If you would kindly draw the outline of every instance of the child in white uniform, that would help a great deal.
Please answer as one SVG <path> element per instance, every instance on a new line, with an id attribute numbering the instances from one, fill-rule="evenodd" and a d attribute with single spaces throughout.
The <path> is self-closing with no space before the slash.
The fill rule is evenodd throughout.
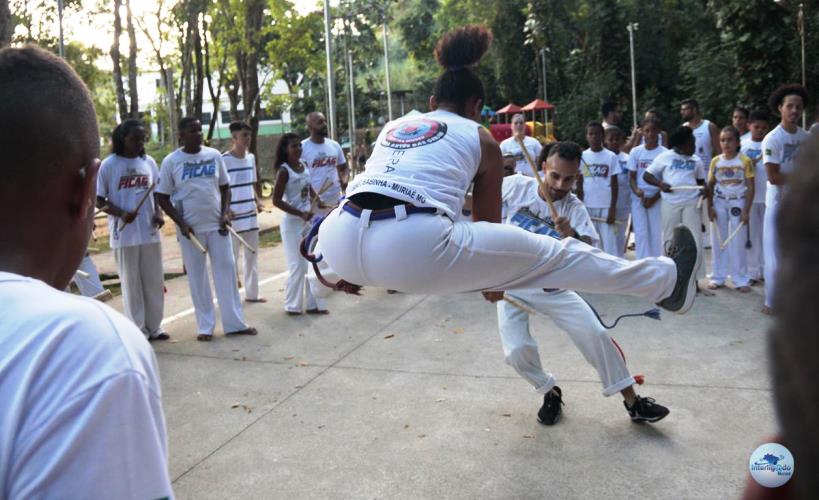
<path id="1" fill-rule="evenodd" d="M 186 269 L 196 317 L 199 341 L 211 341 L 216 321 L 211 289 L 207 274 L 206 258 L 210 258 L 211 269 L 225 335 L 257 335 L 257 330 L 245 324 L 236 279 L 235 265 L 230 236 L 226 228 L 230 222 L 229 211 L 230 192 L 228 176 L 221 154 L 216 150 L 202 145 L 201 123 L 195 118 L 187 117 L 180 120 L 179 129 L 183 146 L 163 159 L 156 199 L 162 208 L 175 222 Z M 196 237 L 208 252 L 206 256 L 191 241 L 191 237 Z M 174 206 L 170 200 L 172 194 L 174 198 Z"/>
<path id="2" fill-rule="evenodd" d="M 562 394 L 553 375 L 545 373 L 542 367 L 537 344 L 529 331 L 529 313 L 515 305 L 512 301 L 551 317 L 559 327 L 565 330 L 586 359 L 597 371 L 603 386 L 603 395 L 608 396 L 621 392 L 624 398 L 624 403 L 632 419 L 637 422 L 655 422 L 668 415 L 668 409 L 647 398 L 637 396 L 632 387 L 636 383 L 627 368 L 622 354 L 588 303 L 573 291 L 556 289 L 529 289 L 504 292 L 504 299 L 497 303 L 499 328 L 506 361 L 545 398 L 537 419 L 544 425 L 553 425 L 561 414 Z M 503 182 L 502 199 L 509 209 L 505 223 L 538 234 L 558 239 L 575 238 L 590 244 L 595 243 L 598 237 L 588 213 L 580 200 L 571 193 L 571 188 L 579 172 L 580 148 L 576 143 L 564 142 L 553 146 L 550 157 L 544 154 L 537 160 L 544 170 L 546 187 L 550 192 L 559 218 L 553 220 L 549 207 L 534 178 L 517 175 L 506 177 Z"/>
<path id="3" fill-rule="evenodd" d="M 711 161 L 708 176 L 708 189 L 709 219 L 716 224 L 716 230 L 712 230 L 713 269 L 708 289 L 722 288 L 729 273 L 736 289 L 744 294 L 750 291 L 747 269 L 747 258 L 743 239 L 738 235 L 729 242 L 727 248 L 723 249 L 722 244 L 739 225 L 747 225 L 754 196 L 754 168 L 751 160 L 740 152 L 740 133 L 732 125 L 722 129 L 720 136 L 720 145 L 722 153 Z"/>
<path id="4" fill-rule="evenodd" d="M 614 229 L 617 243 L 616 244 L 617 251 L 616 255 L 620 257 L 624 255 L 626 248 L 628 218 L 631 210 L 631 192 L 629 179 L 630 177 L 628 169 L 629 155 L 621 150 L 625 139 L 622 129 L 616 126 L 611 126 L 605 130 L 605 144 L 606 148 L 614 153 L 617 159 L 617 174 L 618 192 L 616 204 L 615 215 L 616 220 Z"/>
<path id="5" fill-rule="evenodd" d="M 748 270 L 751 286 L 763 280 L 764 274 L 763 239 L 763 223 L 765 211 L 765 201 L 767 186 L 767 176 L 762 158 L 762 142 L 769 129 L 769 118 L 767 112 L 754 110 L 750 115 L 749 122 L 749 130 L 750 136 L 741 142 L 741 152 L 750 158 L 754 164 L 755 172 L 754 181 L 755 179 L 754 197 L 750 215 L 747 239 L 750 243 L 748 251 Z"/>
<path id="6" fill-rule="evenodd" d="M 582 175 L 579 179 L 577 188 L 578 196 L 583 202 L 588 210 L 597 231 L 600 237 L 600 241 L 596 246 L 611 255 L 622 256 L 622 247 L 618 249 L 618 240 L 616 232 L 616 204 L 618 199 L 619 185 L 617 181 L 619 166 L 616 154 L 603 147 L 604 128 L 601 123 L 591 122 L 586 126 L 586 136 L 589 146 L 583 153 L 581 161 L 581 169 Z"/>
<path id="7" fill-rule="evenodd" d="M 111 247 L 115 254 L 122 288 L 124 314 L 131 319 L 150 340 L 166 340 L 170 337 L 161 328 L 164 310 L 164 280 L 159 229 L 164 225 L 164 219 L 152 193 L 147 193 L 159 181 L 159 171 L 153 158 L 145 154 L 144 145 L 146 130 L 141 121 L 131 119 L 123 122 L 116 127 L 112 135 L 113 152 L 102 162 L 97 182 L 97 205 L 107 213 Z"/>
<path id="8" fill-rule="evenodd" d="M 645 172 L 655 159 L 668 149 L 658 144 L 660 129 L 660 123 L 652 119 L 645 119 L 640 130 L 645 143 L 630 150 L 628 167 L 629 184 L 632 195 L 631 202 L 632 223 L 635 237 L 635 252 L 638 259 L 663 255 L 663 231 L 661 205 L 661 192 L 657 187 L 648 183 L 644 178 Z"/>
<path id="9" fill-rule="evenodd" d="M 300 159 L 302 155 L 302 143 L 296 134 L 286 133 L 280 139 L 276 147 L 275 162 L 277 166 L 277 175 L 273 195 L 273 205 L 285 212 L 281 225 L 281 234 L 288 270 L 284 308 L 288 315 L 299 315 L 304 311 L 306 302 L 306 313 L 311 314 L 326 314 L 327 310 L 323 299 L 316 298 L 306 278 L 309 263 L 300 255 L 299 244 L 309 227 L 309 223 L 313 217 L 315 208 L 312 204 L 314 194 L 310 185 L 310 171 Z"/>

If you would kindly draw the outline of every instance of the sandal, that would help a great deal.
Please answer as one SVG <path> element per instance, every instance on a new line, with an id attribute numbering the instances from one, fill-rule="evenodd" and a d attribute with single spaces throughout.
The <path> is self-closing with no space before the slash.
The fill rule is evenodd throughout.
<path id="1" fill-rule="evenodd" d="M 199 334 L 197 337 L 197 341 L 203 341 L 208 342 L 212 340 L 212 335 L 208 334 Z"/>
<path id="2" fill-rule="evenodd" d="M 256 329 L 252 327 L 245 328 L 247 329 L 231 332 L 229 332 L 224 335 L 227 337 L 242 335 L 245 335 L 254 336 L 258 333 Z"/>
<path id="3" fill-rule="evenodd" d="M 716 290 L 722 288 L 723 288 L 724 285 L 723 284 L 719 284 L 715 282 L 712 281 L 707 284 L 706 288 L 710 290 Z"/>
<path id="4" fill-rule="evenodd" d="M 286 310 L 285 313 L 290 316 L 299 316 L 303 314 L 301 311 L 292 311 Z"/>
<path id="5" fill-rule="evenodd" d="M 266 303 L 267 301 L 267 299 L 263 298 L 259 298 L 255 299 L 245 299 L 245 302 L 252 303 Z"/>

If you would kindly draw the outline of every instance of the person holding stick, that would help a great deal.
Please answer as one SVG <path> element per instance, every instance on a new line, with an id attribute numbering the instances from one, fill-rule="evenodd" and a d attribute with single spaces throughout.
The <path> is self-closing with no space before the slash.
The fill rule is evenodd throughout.
<path id="1" fill-rule="evenodd" d="M 631 200 L 630 177 L 628 167 L 629 155 L 621 150 L 625 139 L 623 130 L 616 126 L 611 126 L 605 130 L 605 147 L 616 155 L 618 165 L 616 178 L 618 185 L 618 194 L 616 203 L 615 218 L 617 222 L 614 229 L 617 243 L 618 256 L 622 257 L 625 253 L 630 229 L 629 219 L 631 208 Z"/>
<path id="2" fill-rule="evenodd" d="M 636 381 L 627 368 L 623 354 L 614 342 L 590 305 L 576 293 L 569 290 L 536 288 L 503 292 L 503 299 L 497 302 L 498 324 L 506 362 L 511 366 L 543 396 L 543 402 L 537 416 L 538 421 L 545 425 L 555 425 L 562 411 L 563 394 L 553 375 L 543 370 L 537 344 L 529 329 L 530 311 L 548 316 L 567 333 L 588 362 L 596 369 L 602 383 L 604 397 L 620 392 L 624 399 L 624 404 L 632 420 L 636 422 L 656 422 L 668 415 L 669 410 L 652 399 L 639 397 L 632 388 Z M 539 235 L 544 235 L 558 240 L 577 239 L 591 245 L 599 239 L 589 214 L 583 204 L 570 190 L 580 173 L 581 148 L 573 142 L 561 142 L 539 156 L 538 163 L 543 171 L 543 190 L 532 177 L 517 175 L 505 177 L 502 186 L 502 200 L 509 208 L 505 223 Z M 555 219 L 552 206 L 558 215 Z"/>
<path id="3" fill-rule="evenodd" d="M 509 162 L 514 164 L 514 170 L 518 173 L 528 176 L 533 176 L 532 172 L 528 165 L 523 152 L 524 147 L 527 150 L 532 158 L 537 158 L 542 149 L 542 145 L 537 139 L 526 135 L 527 126 L 523 114 L 519 113 L 512 116 L 511 125 L 513 135 L 500 143 L 500 148 L 504 158 L 509 158 Z"/>
<path id="4" fill-rule="evenodd" d="M 699 235 L 696 239 L 699 253 L 702 248 L 702 240 L 699 236 L 701 228 L 700 217 L 697 202 L 705 182 L 705 169 L 699 157 L 695 155 L 695 139 L 690 127 L 681 126 L 672 132 L 669 138 L 670 149 L 657 156 L 643 174 L 643 178 L 648 184 L 660 188 L 662 199 L 663 242 L 667 246 L 672 239 L 674 231 L 678 225 L 683 224 L 694 234 Z M 704 277 L 704 273 L 700 266 L 696 271 L 697 278 Z"/>
<path id="5" fill-rule="evenodd" d="M 750 158 L 755 167 L 754 181 L 755 179 L 754 198 L 751 210 L 749 223 L 746 228 L 747 234 L 746 248 L 748 252 L 748 269 L 751 286 L 757 284 L 763 280 L 764 272 L 763 243 L 763 223 L 765 211 L 765 202 L 767 186 L 767 177 L 762 159 L 762 142 L 769 129 L 769 116 L 767 112 L 760 110 L 755 110 L 750 113 L 749 124 L 750 137 L 741 142 L 741 152 Z"/>
<path id="6" fill-rule="evenodd" d="M 597 122 L 589 122 L 586 127 L 586 137 L 589 148 L 583 151 L 581 171 L 582 175 L 578 178 L 577 189 L 577 194 L 588 210 L 592 218 L 596 230 L 600 236 L 598 247 L 611 255 L 622 256 L 623 252 L 623 246 L 617 238 L 618 225 L 624 227 L 625 221 L 621 224 L 616 224 L 616 210 L 619 193 L 618 175 L 619 171 L 619 163 L 616 154 L 603 147 L 604 135 L 604 126 Z"/>
<path id="7" fill-rule="evenodd" d="M 663 231 L 661 205 L 661 192 L 657 187 L 646 182 L 643 174 L 656 158 L 668 149 L 659 143 L 660 133 L 660 124 L 656 119 L 647 118 L 643 122 L 640 130 L 645 142 L 633 148 L 629 154 L 628 171 L 630 189 L 632 194 L 631 201 L 631 209 L 632 221 L 635 238 L 635 255 L 639 259 L 651 256 L 655 257 L 663 254 Z"/>
<path id="8" fill-rule="evenodd" d="M 177 225 L 177 232 L 188 277 L 189 286 L 195 311 L 199 341 L 211 341 L 216 321 L 211 289 L 207 274 L 206 254 L 195 244 L 199 241 L 210 257 L 211 269 L 225 335 L 257 335 L 257 330 L 245 324 L 236 279 L 235 263 L 228 229 L 230 200 L 229 177 L 221 154 L 216 150 L 202 145 L 202 128 L 199 119 L 187 117 L 180 120 L 178 129 L 183 146 L 163 159 L 156 197 L 159 204 Z M 170 203 L 172 194 L 175 204 Z"/>
<path id="9" fill-rule="evenodd" d="M 492 36 L 487 27 L 472 25 L 446 32 L 436 46 L 435 57 L 444 70 L 436 82 L 430 101 L 431 112 L 390 122 L 382 129 L 365 173 L 356 177 L 347 189 L 348 198 L 309 234 L 318 236 L 322 258 L 342 279 L 333 288 L 356 294 L 361 284 L 414 293 L 456 293 L 485 291 L 487 300 L 498 300 L 495 291 L 541 288 L 559 288 L 631 295 L 656 302 L 668 309 L 682 314 L 690 309 L 695 294 L 692 277 L 700 258 L 692 232 L 683 226 L 676 229 L 667 257 L 629 261 L 608 255 L 574 238 L 559 240 L 500 223 L 503 162 L 499 145 L 478 122 L 485 97 L 483 84 L 471 69 L 490 47 Z M 459 220 L 469 184 L 473 186 L 472 222 Z M 310 258 L 318 261 L 318 256 L 304 252 Z M 535 174 L 536 183 L 543 180 Z"/>
<path id="10" fill-rule="evenodd" d="M 238 278 L 239 274 L 239 258 L 240 252 L 244 254 L 243 279 L 245 290 L 245 301 L 252 303 L 263 303 L 267 300 L 259 296 L 257 252 L 259 245 L 259 227 L 257 213 L 262 211 L 260 187 L 258 181 L 256 158 L 249 150 L 252 137 L 252 128 L 246 122 L 236 121 L 229 125 L 232 142 L 232 148 L 222 155 L 230 180 L 231 199 L 230 203 L 231 223 L 228 227 L 232 234 L 232 246 Z"/>
<path id="11" fill-rule="evenodd" d="M 745 243 L 741 238 L 728 239 L 732 231 L 736 232 L 740 226 L 747 226 L 754 195 L 754 180 L 755 174 L 752 161 L 740 151 L 740 133 L 734 126 L 727 126 L 720 133 L 720 144 L 722 153 L 711 161 L 708 174 L 708 191 L 712 194 L 708 198 L 709 219 L 716 224 L 716 230 L 712 232 L 712 273 L 707 287 L 712 290 L 723 287 L 729 274 L 736 290 L 742 293 L 750 292 Z M 723 234 L 726 240 L 721 241 Z"/>
<path id="12" fill-rule="evenodd" d="M 309 263 L 299 254 L 299 243 L 306 232 L 318 206 L 313 200 L 318 201 L 320 196 L 314 193 L 310 184 L 311 173 L 302 159 L 302 142 L 296 134 L 286 133 L 278 140 L 274 159 L 277 171 L 273 194 L 273 204 L 284 212 L 281 227 L 281 234 L 288 270 L 288 277 L 285 290 L 284 310 L 287 315 L 300 315 L 304 312 L 311 314 L 328 314 L 325 300 L 314 295 L 306 277 Z M 324 184 L 326 190 L 329 183 Z"/>
<path id="13" fill-rule="evenodd" d="M 145 153 L 146 130 L 142 121 L 130 119 L 119 124 L 112 133 L 112 153 L 102 161 L 97 181 L 97 206 L 107 212 L 110 244 L 115 256 L 122 289 L 124 314 L 136 324 L 149 340 L 166 340 L 170 337 L 161 327 L 164 311 L 164 279 L 159 229 L 164 225 L 164 217 L 152 194 L 159 179 L 159 171 L 153 158 Z"/>

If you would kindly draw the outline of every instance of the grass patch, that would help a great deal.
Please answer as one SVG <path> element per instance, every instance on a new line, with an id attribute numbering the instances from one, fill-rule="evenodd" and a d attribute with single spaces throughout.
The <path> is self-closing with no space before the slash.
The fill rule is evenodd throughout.
<path id="1" fill-rule="evenodd" d="M 281 235 L 279 227 L 275 227 L 270 230 L 263 232 L 259 235 L 259 248 L 266 248 L 273 247 L 281 243 Z"/>

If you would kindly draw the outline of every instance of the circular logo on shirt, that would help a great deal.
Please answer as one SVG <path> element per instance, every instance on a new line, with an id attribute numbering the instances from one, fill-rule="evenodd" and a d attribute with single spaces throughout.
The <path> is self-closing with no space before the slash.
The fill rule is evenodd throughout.
<path id="1" fill-rule="evenodd" d="M 387 147 L 395 149 L 406 149 L 418 147 L 430 144 L 438 141 L 446 135 L 447 127 L 445 123 L 427 119 L 417 119 L 404 122 L 387 132 L 381 145 Z"/>
<path id="2" fill-rule="evenodd" d="M 789 481 L 794 471 L 794 460 L 790 451 L 785 447 L 777 443 L 767 443 L 758 447 L 751 455 L 749 462 L 749 466 L 750 474 L 756 482 L 765 487 L 772 488 L 778 487 L 783 485 Z"/>

